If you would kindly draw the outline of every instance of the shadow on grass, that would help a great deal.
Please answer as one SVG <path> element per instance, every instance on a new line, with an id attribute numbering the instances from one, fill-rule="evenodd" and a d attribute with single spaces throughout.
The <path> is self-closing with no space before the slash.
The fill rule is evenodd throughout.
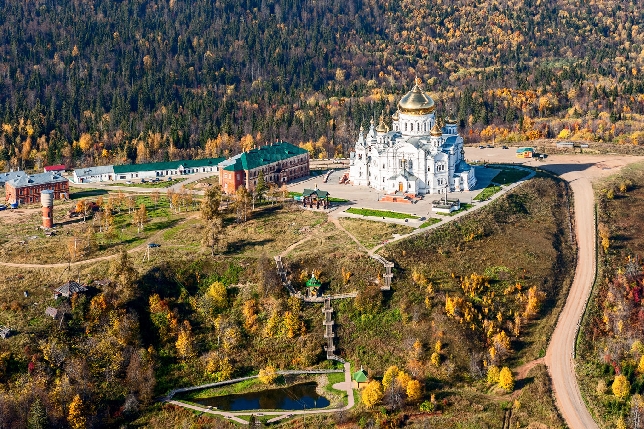
<path id="1" fill-rule="evenodd" d="M 524 378 L 516 381 L 515 384 L 514 389 L 515 391 L 523 389 L 525 387 L 530 384 L 534 381 L 534 377 L 526 377 Z"/>
<path id="2" fill-rule="evenodd" d="M 76 199 L 94 197 L 108 194 L 108 191 L 104 189 L 92 189 L 88 190 L 71 193 L 69 197 L 73 200 Z"/>
<path id="3" fill-rule="evenodd" d="M 243 239 L 233 242 L 229 243 L 226 250 L 224 254 L 230 255 L 238 252 L 242 252 L 244 250 L 248 247 L 253 246 L 262 246 L 276 241 L 272 239 L 267 239 L 255 241 Z"/>

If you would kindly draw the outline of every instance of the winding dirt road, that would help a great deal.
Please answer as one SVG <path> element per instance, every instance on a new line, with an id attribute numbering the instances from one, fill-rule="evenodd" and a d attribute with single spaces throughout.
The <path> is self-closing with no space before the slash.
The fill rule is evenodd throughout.
<path id="1" fill-rule="evenodd" d="M 557 405 L 568 426 L 573 429 L 594 429 L 598 427 L 583 402 L 575 374 L 574 349 L 578 327 L 594 282 L 596 265 L 595 239 L 594 200 L 593 189 L 590 180 L 581 172 L 576 171 L 562 175 L 569 183 L 574 194 L 575 223 L 578 248 L 578 257 L 574 280 L 564 307 L 548 346 L 545 361 L 551 375 Z"/>

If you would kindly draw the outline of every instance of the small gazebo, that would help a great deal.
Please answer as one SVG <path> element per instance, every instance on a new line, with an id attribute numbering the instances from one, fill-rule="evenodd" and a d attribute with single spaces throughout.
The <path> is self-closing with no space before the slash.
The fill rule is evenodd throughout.
<path id="1" fill-rule="evenodd" d="M 311 208 L 315 205 L 316 209 L 319 209 L 321 205 L 323 209 L 327 209 L 329 206 L 329 194 L 327 191 L 319 190 L 316 185 L 316 189 L 304 189 L 302 194 L 302 198 L 303 206 Z"/>
<path id="2" fill-rule="evenodd" d="M 360 370 L 352 374 L 353 386 L 351 387 L 355 388 L 360 389 L 367 385 L 368 383 L 368 378 L 363 368 L 361 366 Z"/>
<path id="3" fill-rule="evenodd" d="M 307 295 L 310 296 L 318 296 L 321 287 L 321 283 L 315 276 L 315 274 L 312 274 L 310 279 L 306 282 L 307 291 Z"/>

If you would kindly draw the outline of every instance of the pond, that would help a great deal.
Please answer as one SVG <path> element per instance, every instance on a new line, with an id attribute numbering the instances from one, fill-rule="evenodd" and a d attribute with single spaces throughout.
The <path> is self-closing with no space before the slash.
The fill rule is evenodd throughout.
<path id="1" fill-rule="evenodd" d="M 235 411 L 263 409 L 304 410 L 304 409 L 323 408 L 330 405 L 330 401 L 316 392 L 317 382 L 306 382 L 287 387 L 271 389 L 260 391 L 241 394 L 232 394 L 207 398 L 193 399 L 192 401 L 205 406 L 211 406 L 224 411 Z"/>

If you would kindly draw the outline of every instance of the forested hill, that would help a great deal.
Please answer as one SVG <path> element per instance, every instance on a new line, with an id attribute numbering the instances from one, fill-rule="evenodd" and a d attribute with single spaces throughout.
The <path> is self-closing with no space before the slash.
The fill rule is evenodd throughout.
<path id="1" fill-rule="evenodd" d="M 438 102 L 439 109 L 449 109 L 459 116 L 461 129 L 470 141 L 493 137 L 507 141 L 558 136 L 627 143 L 644 143 L 640 119 L 644 109 L 644 31 L 644 13 L 636 1 L 520 0 L 515 1 L 425 0 L 345 0 L 341 1 L 315 0 L 168 0 L 32 1 L 0 1 L 0 159 L 13 167 L 63 161 L 76 164 L 141 161 L 231 153 L 279 138 L 303 145 L 316 156 L 345 155 L 361 123 L 365 126 L 375 111 L 394 112 L 396 99 L 419 77 Z"/>

